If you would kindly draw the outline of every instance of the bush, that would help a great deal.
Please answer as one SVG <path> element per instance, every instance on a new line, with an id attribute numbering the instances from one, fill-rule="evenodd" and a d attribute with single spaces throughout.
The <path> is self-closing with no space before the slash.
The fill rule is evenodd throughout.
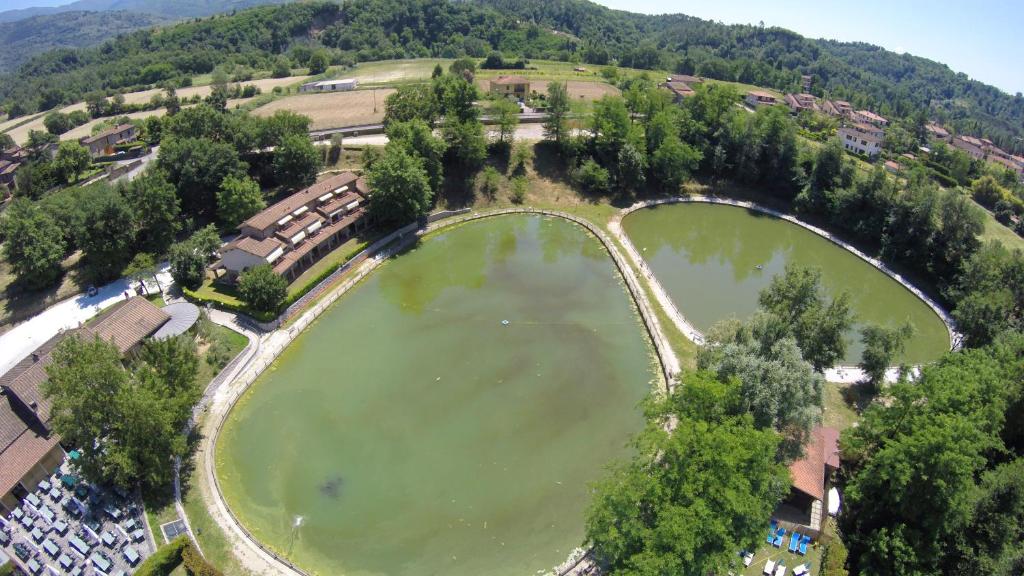
<path id="1" fill-rule="evenodd" d="M 190 540 L 183 550 L 182 557 L 186 570 L 190 576 L 222 576 L 222 572 L 218 569 L 207 562 L 194 546 Z"/>
<path id="2" fill-rule="evenodd" d="M 511 189 L 510 198 L 513 203 L 517 204 L 521 204 L 526 200 L 527 186 L 527 179 L 523 176 L 517 176 L 511 179 Z"/>
<path id="3" fill-rule="evenodd" d="M 135 570 L 135 576 L 167 576 L 182 562 L 183 552 L 186 547 L 192 547 L 188 535 L 180 535 L 169 543 L 159 548 Z"/>
<path id="4" fill-rule="evenodd" d="M 500 180 L 500 173 L 492 166 L 486 166 L 480 174 L 478 186 L 481 194 L 489 199 L 494 199 L 497 192 Z"/>
<path id="5" fill-rule="evenodd" d="M 245 272 L 240 276 L 238 289 L 241 299 L 251 308 L 261 312 L 280 313 L 287 295 L 287 281 L 273 270 L 269 265 L 258 265 Z"/>
<path id="6" fill-rule="evenodd" d="M 610 173 L 593 159 L 589 159 L 576 170 L 574 175 L 574 179 L 577 185 L 587 194 L 606 194 L 610 189 Z"/>

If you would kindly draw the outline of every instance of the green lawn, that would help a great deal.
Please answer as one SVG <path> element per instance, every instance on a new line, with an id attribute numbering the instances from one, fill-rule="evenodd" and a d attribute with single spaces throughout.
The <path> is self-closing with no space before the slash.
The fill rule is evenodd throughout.
<path id="1" fill-rule="evenodd" d="M 753 561 L 749 567 L 743 568 L 740 574 L 744 576 L 759 576 L 763 574 L 763 570 L 767 561 L 783 562 L 787 568 L 787 576 L 792 575 L 792 569 L 807 562 L 810 566 L 812 575 L 818 575 L 823 547 L 816 541 L 808 545 L 806 556 L 788 552 L 788 547 L 790 535 L 787 531 L 782 547 L 776 548 L 762 540 L 762 544 L 755 553 Z M 766 538 L 768 529 L 766 525 L 764 532 Z"/>
<path id="2" fill-rule="evenodd" d="M 986 242 L 990 240 L 998 240 L 1004 244 L 1008 249 L 1020 249 L 1024 250 L 1024 239 L 1013 231 L 997 221 L 992 213 L 986 209 L 975 203 L 983 212 L 985 228 L 982 234 L 981 239 Z"/>
<path id="3" fill-rule="evenodd" d="M 201 287 L 194 291 L 194 294 L 199 297 L 232 306 L 245 306 L 238 296 L 237 291 L 230 287 L 215 283 L 213 279 L 207 278 L 204 282 Z"/>
<path id="4" fill-rule="evenodd" d="M 288 294 L 292 296 L 301 290 L 309 283 L 313 281 L 333 267 L 342 264 L 363 249 L 369 244 L 357 237 L 347 240 L 314 264 L 289 285 Z"/>
<path id="5" fill-rule="evenodd" d="M 200 347 L 200 360 L 197 381 L 204 390 L 206 387 L 223 367 L 242 351 L 248 343 L 247 337 L 230 329 L 202 319 L 203 325 Z"/>
<path id="6" fill-rule="evenodd" d="M 865 385 L 846 385 L 827 382 L 824 391 L 824 403 L 823 424 L 841 431 L 854 425 L 857 421 L 861 412 L 870 402 L 873 396 Z"/>

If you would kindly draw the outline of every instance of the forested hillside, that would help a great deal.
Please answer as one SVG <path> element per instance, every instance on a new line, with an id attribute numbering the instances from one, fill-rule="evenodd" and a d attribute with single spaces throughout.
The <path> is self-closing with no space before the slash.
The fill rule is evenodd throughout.
<path id="1" fill-rule="evenodd" d="M 928 115 L 965 132 L 989 137 L 1008 150 L 1024 135 L 1024 96 L 1011 96 L 926 59 L 893 53 L 867 44 L 811 40 L 784 29 L 739 25 L 724 25 L 683 15 L 649 16 L 611 10 L 585 0 L 347 0 L 342 3 L 304 3 L 258 8 L 154 31 L 137 31 L 92 49 L 53 52 L 33 58 L 15 74 L 0 81 L 0 98 L 17 112 L 30 112 L 77 100 L 90 91 L 127 89 L 208 72 L 222 62 L 269 69 L 278 58 L 289 58 L 293 66 L 304 66 L 313 50 L 324 48 L 332 64 L 395 58 L 468 55 L 481 58 L 495 48 L 511 56 L 581 61 L 596 65 L 616 63 L 636 68 L 661 69 L 796 91 L 801 74 L 814 74 L 814 93 L 847 100 L 885 115 L 906 117 Z"/>
<path id="2" fill-rule="evenodd" d="M 148 14 L 173 19 L 200 17 L 243 9 L 263 4 L 282 3 L 289 0 L 78 0 L 62 6 L 52 7 L 37 7 L 4 11 L 0 12 L 0 22 L 13 22 L 36 16 L 83 11 L 124 11 Z"/>
<path id="3" fill-rule="evenodd" d="M 87 12 L 83 11 L 36 16 L 15 22 L 0 23 L 0 44 L 5 48 L 0 53 L 0 72 L 12 71 L 35 55 L 59 48 L 80 48 L 96 45 L 116 35 L 170 22 L 164 18 L 148 14 L 121 11 L 109 12 Z"/>

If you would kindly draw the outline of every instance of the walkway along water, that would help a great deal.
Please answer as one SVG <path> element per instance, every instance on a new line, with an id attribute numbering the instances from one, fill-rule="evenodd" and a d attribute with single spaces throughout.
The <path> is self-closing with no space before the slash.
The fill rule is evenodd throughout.
<path id="1" fill-rule="evenodd" d="M 663 333 L 659 322 L 631 267 L 610 238 L 594 224 L 568 213 L 530 208 L 516 208 L 477 213 L 457 212 L 455 217 L 439 220 L 454 213 L 433 215 L 427 228 L 419 229 L 413 224 L 397 231 L 369 248 L 364 261 L 347 270 L 353 274 L 328 292 L 326 297 L 305 312 L 289 327 L 272 331 L 260 337 L 254 353 L 236 368 L 236 376 L 208 389 L 208 419 L 204 426 L 207 432 L 200 448 L 200 468 L 212 493 L 204 494 L 210 514 L 227 536 L 235 554 L 246 568 L 256 573 L 274 573 L 306 576 L 306 572 L 261 543 L 242 525 L 224 500 L 215 472 L 214 452 L 221 429 L 232 408 L 246 390 L 296 337 L 338 299 L 389 258 L 399 253 L 422 236 L 443 228 L 479 219 L 512 214 L 534 214 L 562 218 L 584 227 L 598 239 L 612 258 L 623 279 L 655 348 L 665 389 L 669 390 L 680 370 L 679 361 Z M 589 557 L 584 550 L 576 550 L 556 571 L 561 576 L 572 574 L 584 566 Z M 333 274 L 321 286 L 329 286 L 338 278 Z M 323 290 L 315 289 L 312 293 L 321 294 Z"/>
<path id="2" fill-rule="evenodd" d="M 946 310 L 899 274 L 891 269 L 877 258 L 873 258 L 828 232 L 789 215 L 751 202 L 703 195 L 694 195 L 638 202 L 622 210 L 610 221 L 608 226 L 612 233 L 620 242 L 634 264 L 648 281 L 655 297 L 679 330 L 696 344 L 703 345 L 705 341 L 704 335 L 679 311 L 675 303 L 668 295 L 622 228 L 621 223 L 624 217 L 637 210 L 666 204 L 683 203 L 704 203 L 728 205 L 745 208 L 781 219 L 801 227 L 820 236 L 845 249 L 890 277 L 923 301 L 943 322 L 948 332 L 951 350 L 959 349 L 962 337 L 956 330 L 954 320 Z M 865 380 L 865 375 L 859 367 L 838 365 L 825 371 L 826 379 L 832 382 L 855 383 Z M 894 367 L 887 370 L 886 380 L 894 381 L 898 376 L 899 368 Z M 912 367 L 916 372 L 920 367 Z"/>

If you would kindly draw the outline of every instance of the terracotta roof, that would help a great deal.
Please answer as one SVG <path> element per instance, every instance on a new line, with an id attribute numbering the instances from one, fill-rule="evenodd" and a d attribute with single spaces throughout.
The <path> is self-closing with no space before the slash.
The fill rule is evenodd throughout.
<path id="1" fill-rule="evenodd" d="M 839 463 L 838 440 L 839 433 L 835 428 L 817 427 L 812 431 L 809 441 L 805 447 L 804 456 L 791 464 L 789 468 L 794 488 L 818 500 L 824 500 L 825 465 L 837 468 Z"/>
<path id="2" fill-rule="evenodd" d="M 772 94 L 768 93 L 764 91 L 760 91 L 754 90 L 756 91 L 750 91 L 747 93 L 749 96 L 753 96 L 759 99 L 764 98 L 774 100 L 777 98 Z"/>
<path id="3" fill-rule="evenodd" d="M 350 186 L 359 179 L 355 173 L 347 172 L 332 177 L 299 191 L 265 209 L 247 220 L 241 225 L 251 227 L 258 230 L 264 230 L 278 221 L 301 207 L 309 204 L 321 196 L 343 186 Z"/>
<path id="4" fill-rule="evenodd" d="M 327 217 L 332 213 L 340 208 L 344 208 L 353 202 L 358 202 L 362 203 L 363 199 L 362 195 L 355 192 L 351 192 L 335 198 L 327 203 L 322 205 L 317 208 L 317 211 L 324 216 Z"/>
<path id="5" fill-rule="evenodd" d="M 274 233 L 281 240 L 287 242 L 293 236 L 304 230 L 316 222 L 324 220 L 322 215 L 315 211 L 310 211 L 295 219 L 279 229 Z"/>
<path id="6" fill-rule="evenodd" d="M 261 240 L 250 237 L 240 237 L 229 243 L 224 247 L 223 251 L 231 249 L 238 249 L 261 258 L 267 258 L 273 251 L 283 247 L 283 244 L 278 240 L 274 238 L 268 238 Z"/>
<path id="7" fill-rule="evenodd" d="M 529 79 L 525 77 L 521 76 L 499 76 L 499 77 L 490 81 L 493 84 L 505 85 L 510 84 L 529 84 Z"/>
<path id="8" fill-rule="evenodd" d="M 55 433 L 46 437 L 27 428 L 23 433 L 0 454 L 0 494 L 6 494 L 23 478 L 27 471 L 37 464 L 43 457 L 58 444 L 59 439 Z"/>
<path id="9" fill-rule="evenodd" d="M 667 82 L 663 85 L 671 91 L 679 95 L 684 96 L 689 96 L 695 94 L 695 92 L 688 84 L 681 82 Z"/>
<path id="10" fill-rule="evenodd" d="M 286 253 L 275 265 L 273 271 L 279 274 L 284 274 L 297 262 L 311 251 L 329 240 L 331 236 L 353 224 L 362 218 L 367 210 L 359 208 L 348 214 L 336 222 L 323 227 L 313 236 L 304 242 L 295 249 Z"/>
<path id="11" fill-rule="evenodd" d="M 141 296 L 131 298 L 94 325 L 92 329 L 100 339 L 114 343 L 122 354 L 126 352 L 154 332 L 169 319 L 169 315 Z"/>
<path id="12" fill-rule="evenodd" d="M 65 333 L 59 333 L 48 340 L 38 347 L 33 353 L 26 356 L 6 372 L 0 376 L 0 387 L 7 387 L 20 375 L 27 370 L 40 359 L 50 353 L 53 348 L 65 337 Z"/>
<path id="13" fill-rule="evenodd" d="M 702 83 L 703 79 L 695 76 L 682 74 L 675 74 L 667 77 L 667 83 L 684 83 L 688 84 L 695 83 Z"/>
<path id="14" fill-rule="evenodd" d="M 862 116 L 868 118 L 873 121 L 886 122 L 888 121 L 879 115 L 867 110 L 860 110 L 856 113 Z"/>
<path id="15" fill-rule="evenodd" d="M 83 138 L 81 142 L 85 144 L 90 144 L 112 135 L 131 129 L 134 129 L 134 126 L 130 124 L 122 124 L 104 131 L 92 136 Z"/>

